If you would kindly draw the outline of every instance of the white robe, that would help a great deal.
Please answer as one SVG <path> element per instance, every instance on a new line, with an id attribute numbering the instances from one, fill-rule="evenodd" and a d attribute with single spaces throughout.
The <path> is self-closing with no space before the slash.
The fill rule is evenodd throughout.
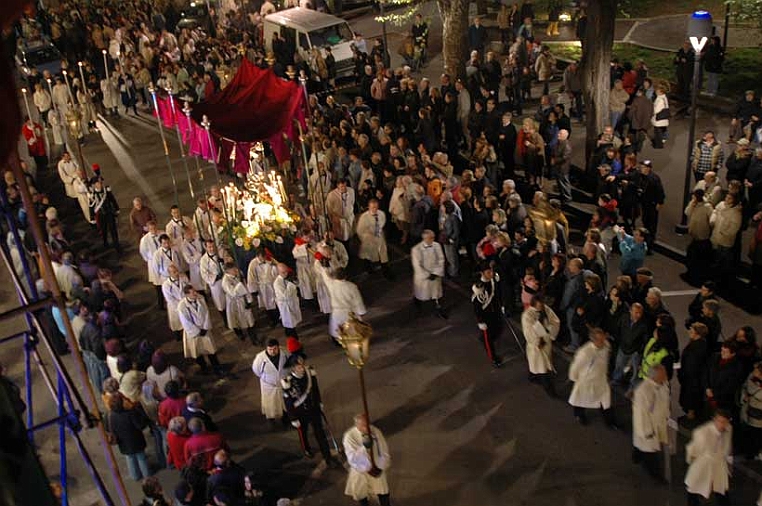
<path id="1" fill-rule="evenodd" d="M 643 452 L 651 453 L 660 451 L 662 444 L 668 444 L 668 421 L 670 414 L 670 394 L 668 385 L 658 383 L 648 377 L 638 385 L 634 391 L 632 403 L 633 417 L 633 446 Z"/>
<path id="2" fill-rule="evenodd" d="M 732 443 L 732 426 L 722 434 L 715 427 L 714 422 L 710 420 L 693 431 L 692 438 L 686 447 L 686 459 L 689 467 L 686 473 L 685 484 L 688 492 L 701 495 L 708 499 L 713 491 L 723 494 L 728 490 L 730 470 L 726 458 L 731 455 Z"/>
<path id="3" fill-rule="evenodd" d="M 611 405 L 611 392 L 607 376 L 610 350 L 610 346 L 607 342 L 602 348 L 597 348 L 593 342 L 588 342 L 577 350 L 569 369 L 568 375 L 570 380 L 575 382 L 568 403 L 576 407 L 596 409 L 602 408 L 607 410 Z"/>
<path id="4" fill-rule="evenodd" d="M 198 237 L 202 240 L 212 240 L 212 230 L 209 211 L 205 211 L 197 207 L 194 213 L 194 220 L 198 233 Z"/>
<path id="5" fill-rule="evenodd" d="M 259 308 L 267 310 L 273 310 L 277 308 L 273 284 L 278 275 L 276 263 L 266 260 L 261 262 L 259 258 L 254 258 L 249 265 L 247 275 L 247 283 L 249 291 L 257 294 Z"/>
<path id="6" fill-rule="evenodd" d="M 77 199 L 82 211 L 85 218 L 87 222 L 91 222 L 91 215 L 89 201 L 89 192 L 88 187 L 85 181 L 81 177 L 76 177 L 73 183 L 73 188 L 77 195 Z"/>
<path id="7" fill-rule="evenodd" d="M 64 143 L 64 138 L 63 127 L 59 118 L 58 112 L 54 109 L 50 109 L 47 114 L 49 124 L 50 122 L 53 141 L 53 143 L 58 146 L 62 146 Z"/>
<path id="8" fill-rule="evenodd" d="M 195 358 L 206 355 L 215 354 L 216 350 L 212 334 L 211 325 L 208 308 L 205 300 L 201 297 L 197 297 L 195 306 L 186 296 L 178 304 L 178 313 L 183 329 L 183 349 L 185 358 Z M 206 335 L 201 335 L 201 330 L 207 330 Z"/>
<path id="9" fill-rule="evenodd" d="M 104 78 L 100 82 L 100 87 L 103 94 L 103 99 L 102 101 L 104 108 L 109 109 L 117 108 L 120 102 L 120 94 L 119 94 L 114 76 L 110 75 L 108 80 Z"/>
<path id="10" fill-rule="evenodd" d="M 71 299 L 72 290 L 75 284 L 81 287 L 83 286 L 83 281 L 81 276 L 72 265 L 53 263 L 55 277 L 62 292 L 64 292 L 67 298 Z"/>
<path id="11" fill-rule="evenodd" d="M 357 286 L 349 280 L 343 280 L 327 279 L 327 286 L 331 300 L 331 306 L 332 310 L 329 322 L 329 334 L 334 338 L 339 338 L 339 327 L 348 320 L 351 311 L 358 316 L 366 315 L 367 311 L 362 296 Z"/>
<path id="12" fill-rule="evenodd" d="M 372 425 L 371 432 L 373 439 L 373 454 L 376 467 L 384 472 L 379 477 L 374 477 L 368 474 L 372 467 L 369 451 L 362 445 L 362 433 L 355 427 L 346 431 L 343 437 L 343 445 L 350 468 L 345 493 L 356 501 L 367 498 L 371 495 L 388 494 L 389 490 L 387 478 L 387 471 L 391 464 L 391 458 L 387 444 L 381 431 Z"/>
<path id="13" fill-rule="evenodd" d="M 380 210 L 377 211 L 378 220 L 368 211 L 362 214 L 358 220 L 357 225 L 357 234 L 361 242 L 359 252 L 359 258 L 365 260 L 384 263 L 388 262 L 387 246 L 383 229 L 386 221 L 385 214 Z"/>
<path id="14" fill-rule="evenodd" d="M 344 245 L 337 241 L 333 241 L 329 244 L 323 241 L 318 245 L 330 247 L 332 251 L 330 262 L 331 271 L 334 271 L 339 268 L 346 268 L 349 261 L 349 257 L 346 249 Z"/>
<path id="15" fill-rule="evenodd" d="M 165 233 L 169 236 L 173 246 L 178 247 L 182 244 L 183 240 L 184 229 L 187 227 L 194 228 L 190 218 L 182 216 L 180 220 L 170 219 L 165 228 Z"/>
<path id="16" fill-rule="evenodd" d="M 162 291 L 166 304 L 169 329 L 174 332 L 183 330 L 178 311 L 178 304 L 184 297 L 184 288 L 189 282 L 187 276 L 181 275 L 176 280 L 166 279 L 162 284 Z"/>
<path id="17" fill-rule="evenodd" d="M 68 111 L 69 103 L 70 98 L 69 91 L 64 83 L 53 85 L 52 90 L 52 100 L 56 105 L 60 112 L 63 117 L 65 117 L 65 113 Z"/>
<path id="18" fill-rule="evenodd" d="M 189 279 L 192 286 L 198 291 L 202 291 L 207 287 L 200 276 L 200 260 L 204 252 L 203 247 L 199 239 L 197 238 L 191 240 L 184 240 L 181 247 L 183 259 L 188 268 L 189 274 Z"/>
<path id="19" fill-rule="evenodd" d="M 245 307 L 253 300 L 247 289 L 238 277 L 227 273 L 223 276 L 222 283 L 222 287 L 226 297 L 226 314 L 228 327 L 232 329 L 246 329 L 254 327 L 254 319 L 252 309 Z"/>
<path id="20" fill-rule="evenodd" d="M 202 279 L 208 287 L 214 304 L 218 311 L 225 311 L 225 295 L 222 286 L 221 277 L 223 273 L 223 268 L 219 261 L 219 256 L 210 257 L 209 253 L 204 253 L 199 261 L 200 267 L 200 274 Z"/>
<path id="21" fill-rule="evenodd" d="M 67 162 L 62 159 L 58 163 L 57 167 L 59 175 L 65 187 L 66 195 L 71 198 L 79 198 L 74 184 L 78 176 L 78 172 L 79 168 L 77 163 L 72 159 Z"/>
<path id="22" fill-rule="evenodd" d="M 315 280 L 317 297 L 320 311 L 325 314 L 331 314 L 331 306 L 330 295 L 328 291 L 326 282 L 330 275 L 331 268 L 329 263 L 329 267 L 324 267 L 320 260 L 315 259 L 313 263 L 313 269 Z"/>
<path id="23" fill-rule="evenodd" d="M 421 241 L 411 249 L 411 261 L 413 268 L 413 283 L 414 297 L 419 301 L 437 300 L 441 298 L 443 293 L 442 284 L 442 279 L 445 273 L 445 259 L 442 247 L 439 243 L 434 242 L 430 245 L 426 245 L 424 241 Z M 435 279 L 428 279 L 431 274 L 437 275 Z"/>
<path id="24" fill-rule="evenodd" d="M 297 293 L 297 286 L 292 282 L 285 279 L 279 274 L 273 283 L 276 303 L 280 313 L 282 324 L 284 328 L 295 328 L 302 320 L 302 316 Z"/>
<path id="25" fill-rule="evenodd" d="M 179 251 L 173 248 L 166 250 L 159 248 L 153 253 L 153 261 L 155 270 L 161 284 L 170 277 L 168 270 L 170 265 L 174 264 L 181 272 L 185 271 L 184 263 L 180 255 Z"/>
<path id="26" fill-rule="evenodd" d="M 307 243 L 295 245 L 292 251 L 292 255 L 296 261 L 296 269 L 299 285 L 299 289 L 301 297 L 306 300 L 310 300 L 314 299 L 315 283 L 315 276 L 312 266 L 313 256 L 310 252 L 310 245 Z"/>
<path id="27" fill-rule="evenodd" d="M 338 188 L 329 192 L 326 198 L 326 208 L 336 240 L 348 241 L 352 235 L 354 220 L 354 215 L 355 193 L 353 189 L 348 187 L 346 193 L 342 195 Z"/>
<path id="28" fill-rule="evenodd" d="M 144 261 L 146 262 L 149 282 L 157 286 L 161 286 L 162 282 L 156 271 L 154 263 L 154 254 L 160 247 L 159 234 L 152 234 L 148 232 L 141 238 L 139 248 L 140 254 Z"/>
<path id="29" fill-rule="evenodd" d="M 281 383 L 281 379 L 287 374 L 288 369 L 284 366 L 289 354 L 282 348 L 279 354 L 277 368 L 267 355 L 267 351 L 263 350 L 257 354 L 253 362 L 252 371 L 260 379 L 261 399 L 261 410 L 267 419 L 278 419 L 282 417 L 285 407 Z"/>
<path id="30" fill-rule="evenodd" d="M 539 320 L 540 313 L 532 307 L 527 308 L 523 313 L 521 318 L 522 330 L 526 340 L 526 353 L 530 374 L 544 374 L 555 371 L 552 361 L 552 343 L 556 338 L 560 329 L 560 320 L 550 307 L 545 306 L 545 322 Z M 540 347 L 541 341 L 545 344 Z"/>

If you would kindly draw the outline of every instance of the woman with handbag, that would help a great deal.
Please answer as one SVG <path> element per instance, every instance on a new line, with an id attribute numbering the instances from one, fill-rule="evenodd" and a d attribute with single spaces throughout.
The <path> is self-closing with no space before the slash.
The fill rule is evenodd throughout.
<path id="1" fill-rule="evenodd" d="M 655 149 L 663 149 L 671 115 L 668 101 L 666 93 L 667 91 L 664 85 L 658 85 L 656 88 L 656 97 L 654 102 L 653 115 L 651 119 L 651 123 L 654 129 L 652 144 Z"/>

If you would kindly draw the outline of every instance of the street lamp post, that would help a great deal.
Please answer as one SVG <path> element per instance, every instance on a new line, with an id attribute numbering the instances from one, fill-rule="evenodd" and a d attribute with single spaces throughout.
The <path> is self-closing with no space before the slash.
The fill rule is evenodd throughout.
<path id="1" fill-rule="evenodd" d="M 369 346 L 373 331 L 371 326 L 367 323 L 360 320 L 354 313 L 350 313 L 348 320 L 339 327 L 339 341 L 345 351 L 349 364 L 358 369 L 363 406 L 363 413 L 368 423 L 370 429 L 371 423 L 369 413 L 363 368 L 369 358 Z M 372 446 L 373 440 L 369 433 L 363 437 L 368 436 L 367 443 L 368 452 L 370 457 L 372 469 L 370 473 L 375 476 L 379 471 L 376 465 L 374 457 L 374 452 Z"/>
<path id="2" fill-rule="evenodd" d="M 703 10 L 698 10 L 693 13 L 690 18 L 687 32 L 688 38 L 694 51 L 694 66 L 691 95 L 691 116 L 687 152 L 683 198 L 683 211 L 690 201 L 691 190 L 692 166 L 691 159 L 694 147 L 697 110 L 696 104 L 700 80 L 701 52 L 712 33 L 712 18 L 710 12 Z M 687 216 L 683 212 L 680 224 L 675 227 L 675 231 L 679 234 L 685 234 L 687 230 Z"/>

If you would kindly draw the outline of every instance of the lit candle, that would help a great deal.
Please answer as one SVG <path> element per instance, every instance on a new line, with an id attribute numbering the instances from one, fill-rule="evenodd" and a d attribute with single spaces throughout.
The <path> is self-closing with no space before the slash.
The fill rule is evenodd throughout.
<path id="1" fill-rule="evenodd" d="M 65 80 L 69 96 L 72 101 L 73 104 L 74 102 L 74 98 L 72 94 L 68 78 L 68 72 L 65 70 L 62 71 Z"/>
<path id="2" fill-rule="evenodd" d="M 104 64 L 105 76 L 106 80 L 110 79 L 109 78 L 109 75 L 107 57 L 107 51 L 103 48 L 102 52 Z"/>
<path id="3" fill-rule="evenodd" d="M 22 88 L 22 92 L 25 104 L 28 117 L 31 119 L 33 118 L 30 108 L 28 100 L 28 92 L 27 88 Z M 34 129 L 31 130 L 34 132 Z"/>
<path id="4" fill-rule="evenodd" d="M 80 61 L 78 63 L 79 71 L 81 79 L 81 83 L 83 94 L 85 89 L 86 83 L 83 70 L 83 63 L 84 62 Z"/>

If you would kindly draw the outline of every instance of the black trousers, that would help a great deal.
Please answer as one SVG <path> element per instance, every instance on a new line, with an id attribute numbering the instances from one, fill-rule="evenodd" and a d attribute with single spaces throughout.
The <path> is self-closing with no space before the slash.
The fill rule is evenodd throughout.
<path id="1" fill-rule="evenodd" d="M 216 354 L 209 354 L 211 355 L 206 355 L 213 369 L 218 371 L 221 369 L 221 365 Z M 202 370 L 207 370 L 208 368 L 204 355 L 199 355 L 195 360 Z"/>
<path id="2" fill-rule="evenodd" d="M 35 163 L 37 167 L 37 170 L 41 172 L 47 170 L 48 166 L 48 157 L 45 155 L 41 155 L 37 156 L 34 156 Z"/>
<path id="3" fill-rule="evenodd" d="M 602 413 L 604 420 L 607 425 L 614 425 L 614 416 L 613 411 L 610 407 L 609 409 L 602 409 Z M 587 421 L 586 410 L 585 408 L 574 406 L 573 408 L 574 416 L 579 418 L 583 421 Z"/>
<path id="4" fill-rule="evenodd" d="M 104 247 L 108 247 L 108 237 L 111 236 L 112 244 L 116 249 L 119 249 L 119 241 L 117 221 L 115 216 L 98 216 L 98 227 L 100 232 Z"/>
<path id="5" fill-rule="evenodd" d="M 644 452 L 634 447 L 633 446 L 632 457 L 633 463 L 638 464 L 642 464 L 651 476 L 657 479 L 662 479 L 662 474 L 660 464 L 659 452 Z"/>
<path id="6" fill-rule="evenodd" d="M 378 494 L 378 498 L 380 506 L 391 506 L 390 499 L 390 494 Z M 368 498 L 363 499 L 357 502 L 362 506 L 369 506 L 370 503 Z"/>
<path id="7" fill-rule="evenodd" d="M 646 240 L 649 250 L 652 250 L 656 235 L 658 231 L 659 213 L 655 204 L 648 203 L 642 206 L 642 217 L 643 226 L 648 229 L 649 233 Z"/>
<path id="8" fill-rule="evenodd" d="M 319 446 L 322 456 L 327 460 L 331 458 L 330 449 L 325 431 L 323 425 L 322 414 L 318 409 L 297 418 L 301 425 L 296 429 L 299 435 L 302 448 L 304 452 L 311 452 L 311 447 L 308 436 L 308 430 L 311 425 Z"/>
<path id="9" fill-rule="evenodd" d="M 701 495 L 688 492 L 686 492 L 687 498 L 687 506 L 701 506 L 703 503 Z M 731 504 L 728 494 L 719 494 L 715 493 L 715 502 L 717 505 L 728 506 Z"/>

